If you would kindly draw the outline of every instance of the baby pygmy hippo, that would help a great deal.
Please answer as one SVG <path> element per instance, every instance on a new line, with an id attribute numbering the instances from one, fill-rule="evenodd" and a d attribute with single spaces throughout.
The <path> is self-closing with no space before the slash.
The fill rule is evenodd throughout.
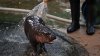
<path id="1" fill-rule="evenodd" d="M 42 19 L 43 18 L 41 18 L 37 16 L 27 16 L 24 22 L 24 29 L 25 33 L 31 44 L 33 48 L 34 52 L 34 56 L 38 56 L 40 54 L 44 51 L 46 52 L 45 45 L 45 43 L 49 43 L 53 41 L 55 39 L 56 39 L 55 33 L 48 27 L 47 27 Z"/>

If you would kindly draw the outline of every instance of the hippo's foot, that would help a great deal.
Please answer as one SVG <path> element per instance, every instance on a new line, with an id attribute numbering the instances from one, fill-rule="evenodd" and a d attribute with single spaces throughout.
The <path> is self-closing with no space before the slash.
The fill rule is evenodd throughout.
<path id="1" fill-rule="evenodd" d="M 41 53 L 47 53 L 47 49 L 46 51 L 45 46 L 44 44 L 39 44 L 41 43 L 37 44 L 37 45 L 34 49 L 34 54 L 33 52 L 32 56 L 38 56 L 43 54 Z"/>

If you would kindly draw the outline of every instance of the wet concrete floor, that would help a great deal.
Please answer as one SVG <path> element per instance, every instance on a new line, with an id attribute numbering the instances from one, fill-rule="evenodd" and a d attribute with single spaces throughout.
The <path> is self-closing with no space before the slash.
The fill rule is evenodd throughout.
<path id="1" fill-rule="evenodd" d="M 100 56 L 100 28 L 96 28 L 96 30 L 95 34 L 90 36 L 86 34 L 86 27 L 81 27 L 78 31 L 68 34 L 65 30 L 67 29 L 58 29 L 61 31 L 65 33 L 67 34 L 65 35 L 72 37 L 75 41 L 76 39 L 76 42 L 80 44 L 82 46 L 87 50 L 89 56 Z"/>
<path id="2" fill-rule="evenodd" d="M 16 25 L 4 24 L 0 24 L 0 56 L 32 56 L 32 52 L 33 50 L 31 46 L 24 33 L 22 24 L 20 25 Z M 47 55 L 41 55 L 44 56 L 80 56 L 86 54 L 84 55 L 88 56 L 88 54 L 85 49 L 78 44 L 77 44 L 70 39 L 70 37 L 66 36 L 67 35 L 63 33 L 56 30 L 54 30 L 59 36 L 57 38 L 54 42 L 53 44 L 46 44 L 46 48 L 48 52 L 45 54 L 49 54 Z"/>

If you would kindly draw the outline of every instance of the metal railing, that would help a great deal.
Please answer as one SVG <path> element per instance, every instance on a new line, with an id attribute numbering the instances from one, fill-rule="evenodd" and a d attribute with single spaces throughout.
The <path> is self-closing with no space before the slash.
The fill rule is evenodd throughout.
<path id="1" fill-rule="evenodd" d="M 23 13 L 27 13 L 31 10 L 24 9 L 12 8 L 10 8 L 0 7 L 0 10 L 3 11 L 10 11 Z M 66 23 L 71 23 L 71 20 L 70 19 L 66 19 L 52 15 L 48 14 L 46 16 L 50 18 L 51 19 L 52 19 Z M 86 25 L 84 23 L 80 22 L 81 25 Z M 70 12 L 70 9 L 68 9 L 68 12 Z M 95 27 L 100 27 L 100 25 L 99 25 Z"/>

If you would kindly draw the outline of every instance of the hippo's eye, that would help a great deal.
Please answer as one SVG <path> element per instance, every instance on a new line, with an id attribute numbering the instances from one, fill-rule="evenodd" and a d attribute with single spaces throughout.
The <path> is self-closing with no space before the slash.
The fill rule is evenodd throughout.
<path id="1" fill-rule="evenodd" d="M 50 33 L 45 33 L 46 35 L 50 35 Z"/>

